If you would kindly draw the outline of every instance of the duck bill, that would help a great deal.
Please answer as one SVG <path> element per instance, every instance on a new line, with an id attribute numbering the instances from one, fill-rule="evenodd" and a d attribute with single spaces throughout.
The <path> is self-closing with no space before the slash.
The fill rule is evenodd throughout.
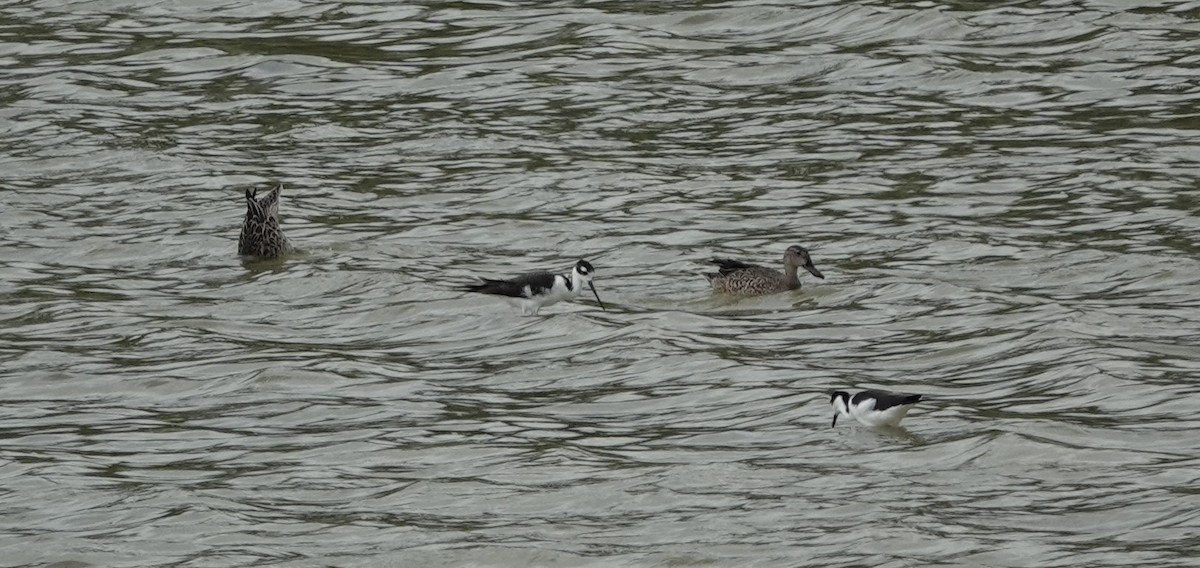
<path id="1" fill-rule="evenodd" d="M 820 279 L 824 279 L 823 274 L 816 268 L 814 264 L 808 264 L 803 267 L 814 276 Z"/>
<path id="2" fill-rule="evenodd" d="M 589 282 L 588 281 L 588 285 L 602 310 L 607 311 L 603 303 L 600 299 L 596 290 L 593 283 Z"/>
<path id="3" fill-rule="evenodd" d="M 839 414 L 835 412 L 833 416 L 832 425 L 831 423 L 831 428 L 836 427 L 836 423 L 839 416 Z"/>

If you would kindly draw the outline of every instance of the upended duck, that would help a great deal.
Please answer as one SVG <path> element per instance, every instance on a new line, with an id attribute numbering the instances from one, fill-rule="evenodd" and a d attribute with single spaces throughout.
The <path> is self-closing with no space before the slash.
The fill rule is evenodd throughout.
<path id="1" fill-rule="evenodd" d="M 247 208 L 238 244 L 238 255 L 261 260 L 276 259 L 292 251 L 293 247 L 281 230 L 278 218 L 278 209 L 282 183 L 261 197 L 257 199 L 257 189 L 246 189 L 245 196 Z"/>

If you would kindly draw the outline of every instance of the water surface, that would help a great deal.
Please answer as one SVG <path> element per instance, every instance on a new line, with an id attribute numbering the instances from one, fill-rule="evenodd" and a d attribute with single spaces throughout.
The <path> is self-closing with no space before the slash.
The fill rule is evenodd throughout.
<path id="1" fill-rule="evenodd" d="M 1200 547 L 1196 415 L 1200 293 L 1195 147 L 1200 10 L 1186 2 L 641 2 L 341 3 L 317 1 L 9 2 L 0 11 L 0 372 L 0 550 L 6 566 L 253 566 L 1191 566 Z M 578 257 L 592 261 L 607 312 L 585 299 L 524 317 L 503 302 L 452 290 L 473 277 L 570 268 Z M 713 255 L 775 265 L 788 245 L 806 245 L 826 277 L 792 293 L 740 301 L 711 296 L 701 275 Z M 235 256 L 244 188 L 283 182 L 284 231 L 305 251 L 280 263 L 244 264 Z M 829 424 L 828 390 L 869 387 L 924 393 L 900 434 Z"/>

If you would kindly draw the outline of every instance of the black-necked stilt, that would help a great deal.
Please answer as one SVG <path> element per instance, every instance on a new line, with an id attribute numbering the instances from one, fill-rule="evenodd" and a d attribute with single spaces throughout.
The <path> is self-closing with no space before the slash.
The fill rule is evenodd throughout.
<path id="1" fill-rule="evenodd" d="M 555 274 L 548 272 L 538 272 L 521 275 L 507 280 L 481 278 L 481 283 L 463 287 L 462 290 L 501 296 L 520 307 L 525 314 L 537 315 L 539 308 L 579 295 L 584 285 L 590 288 L 602 310 L 606 310 L 595 289 L 593 282 L 594 268 L 587 260 L 579 260 L 569 275 Z"/>
<path id="2" fill-rule="evenodd" d="M 719 266 L 719 273 L 705 273 L 715 292 L 739 295 L 762 295 L 797 289 L 801 286 L 798 274 L 798 268 L 802 267 L 816 277 L 823 279 L 823 275 L 815 266 L 807 250 L 800 246 L 791 246 L 786 251 L 783 258 L 784 269 L 782 273 L 768 268 L 730 259 L 715 258 L 711 261 Z"/>
<path id="3" fill-rule="evenodd" d="M 283 186 L 280 184 L 261 198 L 256 199 L 257 189 L 246 189 L 245 196 L 247 209 L 238 244 L 238 255 L 260 259 L 275 259 L 293 250 L 292 246 L 281 230 L 278 219 L 279 198 Z"/>
<path id="4" fill-rule="evenodd" d="M 831 427 L 835 427 L 839 415 L 850 416 L 868 427 L 897 426 L 911 408 L 921 399 L 923 395 L 897 393 L 873 390 L 865 390 L 852 395 L 844 391 L 836 391 L 832 393 L 831 402 L 835 410 Z"/>

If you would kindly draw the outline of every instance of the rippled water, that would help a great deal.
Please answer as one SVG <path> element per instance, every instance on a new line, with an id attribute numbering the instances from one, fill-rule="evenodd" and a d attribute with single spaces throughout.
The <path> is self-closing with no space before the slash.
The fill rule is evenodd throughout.
<path id="1" fill-rule="evenodd" d="M 1191 566 L 1200 547 L 1197 415 L 1200 321 L 1197 121 L 1200 7 L 1190 2 L 642 2 L 338 3 L 310 1 L 82 2 L 12 1 L 0 8 L 0 322 L 0 565 L 23 566 Z M 455 293 L 447 285 L 539 268 L 566 270 L 581 256 L 594 262 L 606 313 L 589 301 L 551 306 L 531 318 L 492 298 Z M 790 244 L 807 245 L 827 280 L 805 279 L 800 292 L 740 301 L 712 296 L 701 274 L 714 254 L 775 265 Z M 234 255 L 245 187 L 284 182 L 284 230 L 305 252 L 281 263 L 243 265 Z M 879 387 L 926 394 L 900 434 L 830 424 L 829 389 Z"/>

